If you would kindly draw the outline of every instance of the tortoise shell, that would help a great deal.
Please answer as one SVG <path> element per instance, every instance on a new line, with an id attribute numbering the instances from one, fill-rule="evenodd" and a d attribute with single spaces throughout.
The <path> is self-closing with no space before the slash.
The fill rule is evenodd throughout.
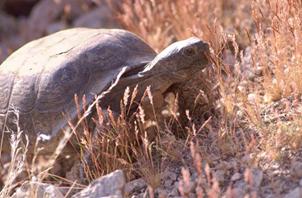
<path id="1" fill-rule="evenodd" d="M 72 119 L 76 117 L 76 107 L 74 101 L 74 95 L 82 96 L 85 95 L 88 103 L 92 101 L 96 95 L 100 93 L 113 81 L 124 66 L 130 67 L 151 61 L 156 55 L 153 49 L 151 48 L 137 36 L 127 31 L 121 30 L 113 30 L 77 28 L 62 31 L 31 42 L 20 48 L 4 61 L 0 67 L 0 129 L 3 134 L 9 131 L 17 129 L 17 122 L 20 127 L 29 137 L 30 146 L 34 145 L 37 134 L 45 134 L 55 141 L 48 141 L 46 151 L 53 151 L 60 137 L 58 134 L 63 127 L 67 125 L 68 119 L 61 113 L 63 112 Z M 3 150 L 8 150 L 8 144 L 7 135 L 5 135 Z"/>

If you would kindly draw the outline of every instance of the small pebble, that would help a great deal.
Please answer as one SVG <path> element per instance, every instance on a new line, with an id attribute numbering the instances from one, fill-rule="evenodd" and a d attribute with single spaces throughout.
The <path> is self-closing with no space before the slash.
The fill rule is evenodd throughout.
<path id="1" fill-rule="evenodd" d="M 241 178 L 241 174 L 240 173 L 236 173 L 231 177 L 231 181 L 236 181 L 240 179 Z"/>

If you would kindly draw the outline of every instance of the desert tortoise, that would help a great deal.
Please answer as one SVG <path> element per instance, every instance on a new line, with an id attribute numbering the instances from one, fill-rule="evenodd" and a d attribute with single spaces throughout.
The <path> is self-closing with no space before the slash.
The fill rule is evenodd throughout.
<path id="1" fill-rule="evenodd" d="M 110 106 L 114 111 L 118 111 L 120 100 L 126 87 L 138 84 L 140 91 L 151 85 L 152 91 L 161 93 L 174 83 L 186 81 L 197 71 L 203 69 L 208 63 L 206 55 L 209 51 L 209 45 L 194 37 L 174 43 L 157 55 L 155 51 L 136 35 L 124 30 L 113 29 L 109 30 L 99 29 L 76 28 L 61 31 L 29 43 L 22 47 L 5 60 L 0 67 L 0 132 L 4 139 L 3 151 L 8 150 L 8 132 L 16 129 L 16 112 L 19 116 L 18 121 L 20 127 L 29 138 L 31 149 L 34 144 L 38 134 L 46 134 L 51 138 L 45 142 L 45 152 L 53 152 L 62 134 L 62 130 L 67 124 L 66 114 L 70 119 L 75 119 L 77 113 L 74 101 L 75 93 L 80 97 L 85 95 L 88 103 L 92 102 L 96 95 L 107 89 L 117 77 L 124 68 L 124 73 L 119 80 L 118 84 L 99 102 L 103 108 Z"/>

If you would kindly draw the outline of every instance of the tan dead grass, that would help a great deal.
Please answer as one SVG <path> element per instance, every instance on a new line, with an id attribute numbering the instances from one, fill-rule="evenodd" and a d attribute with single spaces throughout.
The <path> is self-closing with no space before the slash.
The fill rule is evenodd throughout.
<path id="1" fill-rule="evenodd" d="M 216 101 L 211 101 L 211 108 L 215 108 L 215 114 L 211 114 L 203 123 L 194 122 L 189 109 L 186 116 L 189 122 L 183 127 L 186 137 L 184 145 L 191 146 L 191 153 L 198 176 L 197 181 L 191 181 L 190 174 L 187 168 L 182 169 L 183 179 L 180 183 L 179 190 L 182 197 L 188 197 L 192 182 L 196 182 L 196 192 L 199 198 L 205 196 L 216 197 L 225 193 L 228 198 L 237 195 L 231 186 L 227 188 L 218 182 L 212 173 L 211 168 L 216 158 L 234 157 L 241 163 L 246 163 L 245 181 L 247 185 L 251 185 L 253 181 L 249 169 L 259 165 L 256 154 L 265 153 L 267 158 L 282 162 L 286 158 L 282 152 L 284 148 L 294 151 L 301 149 L 301 129 L 302 125 L 300 114 L 296 114 L 290 122 L 279 120 L 268 124 L 263 121 L 262 110 L 266 104 L 284 97 L 300 95 L 302 90 L 301 77 L 301 42 L 302 29 L 301 2 L 297 0 L 277 0 L 231 1 L 216 0 L 212 1 L 194 0 L 185 2 L 181 0 L 133 0 L 127 0 L 118 5 L 112 3 L 111 7 L 123 26 L 127 29 L 139 35 L 158 51 L 162 49 L 175 40 L 186 38 L 193 35 L 200 37 L 211 44 L 213 68 L 206 72 L 209 77 L 207 89 L 203 90 L 204 94 L 212 100 L 220 98 Z M 118 168 L 126 170 L 129 178 L 137 174 L 145 178 L 149 186 L 149 191 L 152 197 L 154 191 L 160 184 L 161 162 L 165 157 L 175 160 L 180 156 L 179 152 L 169 149 L 177 140 L 173 133 L 172 125 L 162 127 L 156 125 L 156 136 L 151 138 L 146 130 L 146 122 L 143 109 L 139 108 L 134 114 L 130 115 L 128 109 L 136 95 L 135 91 L 126 93 L 122 105 L 122 115 L 115 116 L 110 110 L 106 111 L 97 106 L 97 117 L 93 119 L 99 131 L 96 140 L 86 123 L 84 137 L 79 139 L 82 145 L 83 153 L 88 153 L 88 158 L 83 157 L 84 168 L 87 178 L 91 180 Z M 263 73 L 258 76 L 256 81 L 248 79 L 243 70 L 247 69 L 243 60 L 245 51 L 240 51 L 248 46 L 252 51 L 251 69 L 258 69 Z M 241 156 L 256 156 L 250 158 L 250 162 L 241 162 Z M 252 197 L 257 196 L 257 191 L 251 190 L 247 193 Z M 5 188 L 0 192 L 8 195 L 12 188 Z M 226 58 L 232 59 L 233 63 L 225 63 Z M 178 123 L 178 117 L 174 115 L 174 120 Z"/>
<path id="2" fill-rule="evenodd" d="M 239 155 L 246 152 L 250 154 L 256 152 L 255 147 L 267 152 L 270 157 L 278 156 L 281 146 L 296 150 L 300 147 L 300 127 L 301 127 L 298 114 L 291 123 L 284 123 L 280 121 L 272 126 L 265 125 L 261 114 L 261 109 L 266 102 L 301 93 L 300 71 L 301 60 L 301 1 L 265 1 L 257 0 L 252 2 L 240 1 L 230 1 L 226 3 L 222 1 L 192 1 L 184 6 L 181 1 L 137 1 L 136 7 L 128 1 L 119 7 L 120 11 L 118 17 L 126 28 L 140 35 L 157 49 L 161 49 L 169 43 L 169 39 L 162 42 L 162 38 L 173 38 L 179 39 L 193 35 L 199 36 L 210 43 L 213 49 L 212 60 L 215 66 L 211 76 L 219 90 L 220 98 L 218 102 L 219 119 L 212 123 L 219 130 L 215 132 L 211 126 L 206 126 L 210 131 L 216 133 L 214 143 L 210 147 L 214 145 L 222 155 Z M 242 70 L 244 54 L 240 49 L 248 44 L 251 48 L 252 54 L 252 69 L 259 69 L 264 73 L 259 78 L 261 83 L 251 81 L 244 75 Z M 224 64 L 224 52 L 229 49 L 233 54 L 234 65 Z M 207 156 L 211 149 L 201 152 Z M 244 90 L 240 87 L 245 81 Z"/>
<path id="3" fill-rule="evenodd" d="M 301 1 L 273 1 L 273 0 L 266 3 L 262 4 L 255 0 L 254 7 L 253 17 L 255 21 L 257 29 L 255 36 L 255 45 L 253 48 L 253 56 L 258 67 L 262 67 L 264 74 L 263 88 L 268 100 L 275 100 L 295 94 L 301 93 L 302 89 L 302 85 L 300 80 L 301 72 L 301 54 L 302 50 L 301 45 L 302 28 L 301 23 Z"/>

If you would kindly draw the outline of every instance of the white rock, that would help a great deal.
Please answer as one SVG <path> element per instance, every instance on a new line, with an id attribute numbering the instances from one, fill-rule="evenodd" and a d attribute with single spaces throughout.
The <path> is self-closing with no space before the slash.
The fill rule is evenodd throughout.
<path id="1" fill-rule="evenodd" d="M 258 188 L 260 185 L 263 179 L 263 172 L 259 169 L 253 169 L 252 173 L 253 175 L 253 183 L 254 187 Z"/>
<path id="2" fill-rule="evenodd" d="M 130 195 L 136 192 L 140 191 L 145 188 L 147 187 L 147 185 L 145 181 L 141 178 L 128 182 L 125 186 L 125 193 L 128 195 Z"/>
<path id="3" fill-rule="evenodd" d="M 284 198 L 301 198 L 302 197 L 302 193 L 301 188 L 298 187 L 296 188 L 285 195 Z"/>
<path id="4" fill-rule="evenodd" d="M 103 5 L 90 12 L 81 16 L 75 20 L 74 25 L 76 27 L 80 27 L 99 28 L 116 28 L 120 27 L 117 22 L 112 15 L 112 14 L 110 10 L 107 6 Z"/>
<path id="5" fill-rule="evenodd" d="M 61 17 L 62 17 L 62 13 L 65 13 L 64 9 L 65 11 L 68 7 L 69 12 L 68 13 L 68 17 L 72 18 L 76 18 L 81 15 L 85 11 L 82 5 L 84 1 L 80 0 L 60 0 L 56 1 L 52 0 L 42 0 L 44 1 L 39 1 L 33 8 L 27 22 L 27 26 L 25 30 L 25 35 L 24 35 L 26 39 L 31 40 L 40 37 L 46 33 L 47 33 L 47 29 L 49 29 L 49 25 L 58 22 Z"/>
<path id="6" fill-rule="evenodd" d="M 111 197 L 122 198 L 124 194 L 124 190 L 126 182 L 125 176 L 122 170 L 117 170 L 109 174 L 99 178 L 94 181 L 87 187 L 78 193 L 72 196 L 72 198 L 92 198 Z"/>
<path id="7" fill-rule="evenodd" d="M 56 186 L 50 184 L 34 182 L 26 182 L 20 187 L 19 187 L 13 195 L 12 198 L 19 198 L 30 197 L 49 198 L 64 198 L 63 194 L 60 191 Z M 34 194 L 32 193 L 37 192 Z"/>
<path id="8" fill-rule="evenodd" d="M 231 181 L 236 181 L 240 179 L 242 175 L 241 174 L 237 172 L 238 173 L 236 173 L 231 177 Z"/>

